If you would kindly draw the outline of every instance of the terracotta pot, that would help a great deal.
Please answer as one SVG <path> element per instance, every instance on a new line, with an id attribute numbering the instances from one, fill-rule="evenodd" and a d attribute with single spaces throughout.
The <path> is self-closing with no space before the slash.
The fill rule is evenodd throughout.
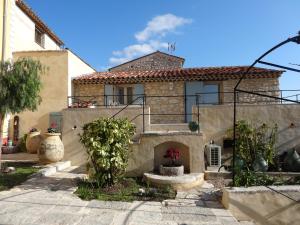
<path id="1" fill-rule="evenodd" d="M 183 165 L 179 166 L 168 166 L 160 165 L 160 173 L 161 175 L 172 176 L 179 176 L 184 175 L 184 167 Z"/>
<path id="2" fill-rule="evenodd" d="M 44 135 L 44 139 L 41 144 L 39 150 L 38 154 L 40 162 L 44 163 L 48 163 L 57 162 L 63 159 L 64 153 L 64 147 L 62 142 L 60 138 L 60 133 L 45 133 Z"/>
<path id="3" fill-rule="evenodd" d="M 39 131 L 35 131 L 37 132 L 33 132 L 29 133 L 26 139 L 26 146 L 27 152 L 33 154 L 37 153 L 38 150 L 42 141 L 42 138 Z"/>

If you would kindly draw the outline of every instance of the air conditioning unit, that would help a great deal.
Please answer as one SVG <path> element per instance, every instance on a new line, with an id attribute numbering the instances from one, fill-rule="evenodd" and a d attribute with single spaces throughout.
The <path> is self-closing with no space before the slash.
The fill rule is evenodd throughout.
<path id="1" fill-rule="evenodd" d="M 221 165 L 221 146 L 219 146 L 214 144 L 210 144 L 205 146 L 205 154 L 206 154 L 209 166 L 216 167 L 220 167 Z"/>

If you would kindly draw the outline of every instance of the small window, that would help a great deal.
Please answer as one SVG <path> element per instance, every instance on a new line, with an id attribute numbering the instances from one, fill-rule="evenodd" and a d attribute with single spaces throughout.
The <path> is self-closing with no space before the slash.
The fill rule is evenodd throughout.
<path id="1" fill-rule="evenodd" d="M 44 48 L 44 33 L 42 32 L 37 28 L 35 28 L 35 42 L 40 45 L 40 46 Z"/>
<path id="2" fill-rule="evenodd" d="M 125 98 L 124 94 L 126 94 L 124 92 L 124 90 L 125 92 L 124 87 L 119 87 L 118 90 L 118 98 L 119 104 L 124 104 L 125 100 L 124 102 L 124 96 Z"/>
<path id="3" fill-rule="evenodd" d="M 133 102 L 134 88 L 131 86 L 117 86 L 116 89 L 115 94 L 116 92 L 116 99 L 118 103 L 119 104 L 123 105 L 124 104 L 132 104 Z"/>
<path id="4" fill-rule="evenodd" d="M 127 104 L 132 104 L 133 100 L 133 87 L 127 87 Z"/>

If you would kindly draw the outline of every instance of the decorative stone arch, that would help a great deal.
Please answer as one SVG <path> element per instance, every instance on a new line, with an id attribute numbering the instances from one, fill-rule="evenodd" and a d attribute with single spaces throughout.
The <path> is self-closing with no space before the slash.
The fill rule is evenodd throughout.
<path id="1" fill-rule="evenodd" d="M 189 173 L 190 171 L 190 166 L 191 162 L 190 155 L 190 150 L 188 146 L 182 143 L 174 141 L 167 141 L 165 142 L 164 142 L 155 146 L 154 149 L 154 171 L 157 172 L 159 171 L 159 168 L 161 164 L 167 164 L 169 161 L 169 159 L 164 158 L 164 156 L 166 153 L 167 149 L 171 148 L 175 148 L 179 150 L 180 154 L 180 156 L 178 162 L 183 165 L 184 165 L 184 169 L 185 173 Z"/>

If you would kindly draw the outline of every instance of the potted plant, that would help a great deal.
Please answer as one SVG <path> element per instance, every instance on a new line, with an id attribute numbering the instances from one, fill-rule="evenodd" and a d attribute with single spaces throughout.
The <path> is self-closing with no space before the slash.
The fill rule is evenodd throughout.
<path id="1" fill-rule="evenodd" d="M 31 154 L 35 154 L 37 153 L 39 148 L 42 141 L 42 138 L 39 131 L 35 128 L 32 128 L 29 132 L 26 139 L 26 146 L 27 152 Z"/>
<path id="2" fill-rule="evenodd" d="M 168 158 L 169 159 L 169 163 L 165 165 L 160 165 L 160 173 L 161 175 L 176 176 L 183 175 L 184 173 L 184 166 L 179 163 L 178 161 L 180 157 L 180 153 L 179 149 L 171 148 L 169 148 L 164 156 L 164 158 Z"/>
<path id="3" fill-rule="evenodd" d="M 189 127 L 190 131 L 195 132 L 199 130 L 199 124 L 198 123 L 194 121 L 190 121 L 189 123 Z"/>
<path id="4" fill-rule="evenodd" d="M 60 137 L 61 134 L 55 128 L 51 127 L 50 127 L 44 135 L 44 139 L 42 142 L 38 153 L 40 162 L 44 163 L 48 163 L 57 162 L 63 159 L 64 153 L 64 147 Z"/>

